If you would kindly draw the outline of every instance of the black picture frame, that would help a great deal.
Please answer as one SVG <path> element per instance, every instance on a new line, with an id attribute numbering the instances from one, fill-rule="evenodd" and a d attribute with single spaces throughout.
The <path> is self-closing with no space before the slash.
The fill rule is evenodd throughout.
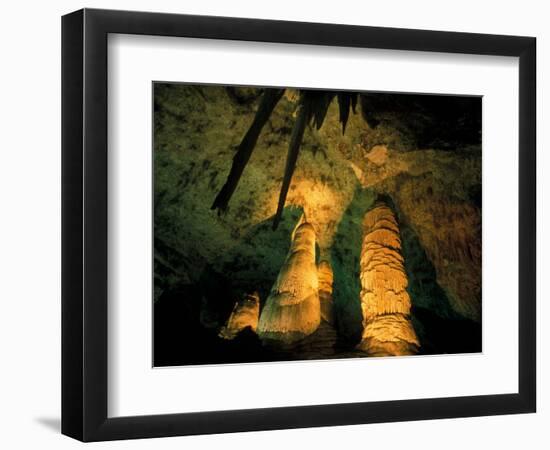
<path id="1" fill-rule="evenodd" d="M 62 433 L 83 441 L 91 441 L 341 425 L 535 412 L 536 402 L 536 38 L 529 37 L 477 34 L 234 18 L 84 9 L 62 17 Z M 107 253 L 108 248 L 107 207 L 107 37 L 111 33 L 336 46 L 519 57 L 519 316 L 519 393 L 473 396 L 271 408 L 109 418 L 107 414 Z"/>

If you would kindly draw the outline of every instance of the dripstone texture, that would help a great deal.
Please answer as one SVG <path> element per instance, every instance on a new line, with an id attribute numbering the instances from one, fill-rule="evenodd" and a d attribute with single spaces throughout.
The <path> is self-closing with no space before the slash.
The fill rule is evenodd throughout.
<path id="1" fill-rule="evenodd" d="M 361 341 L 357 347 L 372 356 L 410 355 L 418 352 L 419 342 L 410 319 L 411 301 L 406 288 L 408 283 L 404 268 L 398 225 L 393 212 L 387 205 L 380 203 L 366 214 L 363 222 L 364 234 L 360 264 L 361 269 L 360 276 L 362 288 L 360 294 L 364 328 Z"/>
<path id="2" fill-rule="evenodd" d="M 270 342 L 293 343 L 313 333 L 319 327 L 321 315 L 318 288 L 318 276 L 315 261 L 315 231 L 309 223 L 305 222 L 298 226 L 294 233 L 291 246 L 286 259 L 272 288 L 261 314 L 258 326 L 258 334 L 262 340 Z"/>

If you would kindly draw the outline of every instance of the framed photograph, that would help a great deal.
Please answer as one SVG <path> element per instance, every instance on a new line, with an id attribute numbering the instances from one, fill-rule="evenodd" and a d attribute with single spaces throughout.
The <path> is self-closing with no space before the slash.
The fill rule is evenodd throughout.
<path id="1" fill-rule="evenodd" d="M 535 276 L 536 186 L 536 38 L 232 18 L 84 9 L 62 17 L 62 288 L 62 433 L 83 441 L 93 441 L 536 412 Z"/>

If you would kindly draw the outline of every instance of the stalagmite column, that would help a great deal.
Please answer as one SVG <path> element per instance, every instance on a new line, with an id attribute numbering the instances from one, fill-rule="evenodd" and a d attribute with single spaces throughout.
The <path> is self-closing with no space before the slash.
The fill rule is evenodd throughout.
<path id="1" fill-rule="evenodd" d="M 329 262 L 323 259 L 319 264 L 318 269 L 319 293 L 321 312 L 321 318 L 330 324 L 334 324 L 333 305 L 333 272 Z"/>
<path id="2" fill-rule="evenodd" d="M 260 302 L 258 292 L 253 292 L 255 293 L 245 295 L 244 297 L 235 303 L 233 310 L 226 324 L 220 331 L 219 336 L 225 339 L 232 340 L 237 336 L 239 332 L 248 327 L 249 327 L 256 332 L 259 318 L 259 306 Z"/>
<path id="3" fill-rule="evenodd" d="M 258 326 L 258 335 L 265 341 L 269 343 L 276 343 L 291 344 L 314 332 L 320 324 L 320 304 L 318 290 L 318 281 L 317 268 L 315 262 L 315 231 L 311 224 L 304 222 L 294 231 L 290 250 L 275 282 L 261 314 Z"/>
<path id="4" fill-rule="evenodd" d="M 358 348 L 373 356 L 411 355 L 417 353 L 419 346 L 418 340 L 410 319 L 411 300 L 406 290 L 408 282 L 404 268 L 398 224 L 391 209 L 383 203 L 379 203 L 366 214 L 363 223 L 363 241 L 360 265 L 360 274 L 362 290 L 360 294 L 364 328 L 361 341 Z"/>

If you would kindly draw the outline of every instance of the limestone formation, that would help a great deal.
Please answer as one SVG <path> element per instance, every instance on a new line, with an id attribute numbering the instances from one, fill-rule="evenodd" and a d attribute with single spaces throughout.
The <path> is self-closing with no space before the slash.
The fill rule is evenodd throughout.
<path id="1" fill-rule="evenodd" d="M 419 346 L 419 342 L 409 317 L 402 314 L 388 314 L 375 317 L 367 322 L 366 326 L 363 332 L 362 340 L 360 344 L 360 348 L 368 353 L 369 356 L 391 356 L 412 355 L 417 353 Z"/>
<path id="2" fill-rule="evenodd" d="M 314 332 L 320 324 L 320 303 L 318 289 L 318 276 L 315 261 L 315 232 L 313 227 L 310 223 L 304 222 L 298 226 L 293 235 L 290 249 L 260 316 L 258 327 L 258 334 L 264 342 L 273 343 L 290 344 L 300 340 Z"/>
<path id="3" fill-rule="evenodd" d="M 329 262 L 323 259 L 319 264 L 318 271 L 319 293 L 321 312 L 321 318 L 325 321 L 332 325 L 334 324 L 333 303 L 333 272 Z"/>
<path id="4" fill-rule="evenodd" d="M 233 310 L 225 326 L 220 331 L 219 336 L 225 339 L 232 340 L 243 330 L 248 327 L 250 327 L 252 331 L 256 331 L 259 318 L 259 307 L 260 301 L 258 292 L 253 292 L 255 293 L 245 295 L 244 297 L 235 303 Z"/>
<path id="5" fill-rule="evenodd" d="M 413 355 L 418 351 L 419 343 L 410 319 L 411 300 L 406 289 L 408 281 L 404 269 L 404 262 L 401 253 L 401 243 L 398 224 L 391 209 L 383 203 L 379 203 L 364 216 L 363 227 L 364 233 L 360 265 L 360 277 L 362 289 L 360 294 L 364 328 L 361 342 L 357 347 L 372 356 Z"/>
<path id="6" fill-rule="evenodd" d="M 307 131 L 289 189 L 283 219 L 277 233 L 270 230 L 271 218 L 277 207 L 289 138 L 299 97 L 298 90 L 286 90 L 258 138 L 257 145 L 223 216 L 206 210 L 227 179 L 239 145 L 254 120 L 262 91 L 254 88 L 239 88 L 245 101 L 235 103 L 222 86 L 156 85 L 155 90 L 155 153 L 155 307 L 165 308 L 165 300 L 185 289 L 185 304 L 195 319 L 198 297 L 206 295 L 200 281 L 207 266 L 228 281 L 228 288 L 213 289 L 207 293 L 212 303 L 201 315 L 201 323 L 214 333 L 224 326 L 236 298 L 226 298 L 224 293 L 236 288 L 259 289 L 261 293 L 261 311 L 288 251 L 290 228 L 302 209 L 316 229 L 315 240 L 321 254 L 329 258 L 334 272 L 334 298 L 340 345 L 356 341 L 362 331 L 359 298 L 359 259 L 363 236 L 362 220 L 378 194 L 388 195 L 398 210 L 403 256 L 406 260 L 409 296 L 419 312 L 413 324 L 424 345 L 421 353 L 468 352 L 467 337 L 481 329 L 482 293 L 481 246 L 482 238 L 482 152 L 480 143 L 455 143 L 446 139 L 423 146 L 403 132 L 403 127 L 418 122 L 430 127 L 429 134 L 435 135 L 445 130 L 440 124 L 446 114 L 413 121 L 408 113 L 422 113 L 423 108 L 402 114 L 397 110 L 383 117 L 378 127 L 370 126 L 360 114 L 350 114 L 344 135 L 339 124 L 339 109 L 336 100 L 329 106 L 323 126 L 314 132 Z M 433 101 L 432 96 L 413 97 L 421 103 Z M 456 121 L 456 137 L 465 123 Z M 470 101 L 457 98 L 457 104 Z"/>

